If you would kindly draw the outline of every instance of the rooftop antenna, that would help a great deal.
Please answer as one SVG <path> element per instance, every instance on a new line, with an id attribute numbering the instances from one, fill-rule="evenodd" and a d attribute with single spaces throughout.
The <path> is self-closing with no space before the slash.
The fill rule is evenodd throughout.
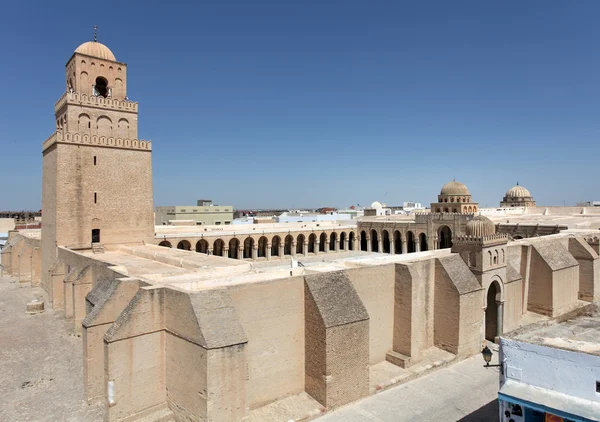
<path id="1" fill-rule="evenodd" d="M 94 40 L 92 41 L 97 42 L 97 34 L 98 26 L 96 25 L 94 25 Z"/>

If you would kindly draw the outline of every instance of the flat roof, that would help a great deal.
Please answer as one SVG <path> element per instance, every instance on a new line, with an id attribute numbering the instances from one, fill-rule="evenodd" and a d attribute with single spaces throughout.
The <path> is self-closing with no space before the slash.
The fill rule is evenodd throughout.
<path id="1" fill-rule="evenodd" d="M 526 327 L 515 331 L 504 336 L 509 339 L 572 351 L 596 355 L 600 356 L 600 311 L 598 305 L 594 305 L 585 315 L 578 316 L 563 322 L 553 323 L 546 322 Z"/>

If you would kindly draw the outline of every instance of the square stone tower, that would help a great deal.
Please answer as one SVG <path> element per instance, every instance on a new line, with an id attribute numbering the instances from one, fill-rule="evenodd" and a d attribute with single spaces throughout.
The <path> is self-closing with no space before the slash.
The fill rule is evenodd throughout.
<path id="1" fill-rule="evenodd" d="M 75 249 L 93 249 L 98 252 L 111 245 L 151 242 L 154 236 L 151 142 L 138 139 L 138 103 L 130 101 L 127 96 L 127 64 L 118 61 L 107 47 L 95 40 L 79 46 L 66 64 L 66 91 L 55 105 L 56 130 L 43 144 L 42 239 L 42 280 L 45 287 L 49 285 L 49 271 L 57 256 L 57 245 Z"/>

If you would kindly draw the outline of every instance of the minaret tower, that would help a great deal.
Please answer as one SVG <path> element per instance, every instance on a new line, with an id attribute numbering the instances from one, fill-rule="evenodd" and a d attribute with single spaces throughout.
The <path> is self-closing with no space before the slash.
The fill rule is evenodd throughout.
<path id="1" fill-rule="evenodd" d="M 56 130 L 43 144 L 42 241 L 42 284 L 49 289 L 49 271 L 57 257 L 57 247 L 102 251 L 112 245 L 151 242 L 154 236 L 151 142 L 138 139 L 138 103 L 130 101 L 127 96 L 127 64 L 118 61 L 109 48 L 97 41 L 95 31 L 94 40 L 80 45 L 66 63 L 66 91 L 54 106 Z"/>

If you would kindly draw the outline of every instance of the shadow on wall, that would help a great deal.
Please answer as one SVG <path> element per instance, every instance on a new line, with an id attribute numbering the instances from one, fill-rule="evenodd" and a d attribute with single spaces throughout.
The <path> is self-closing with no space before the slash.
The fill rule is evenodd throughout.
<path id="1" fill-rule="evenodd" d="M 481 407 L 468 415 L 460 419 L 458 422 L 470 422 L 493 421 L 497 421 L 499 417 L 499 407 L 498 400 L 494 398 L 494 400 Z"/>

